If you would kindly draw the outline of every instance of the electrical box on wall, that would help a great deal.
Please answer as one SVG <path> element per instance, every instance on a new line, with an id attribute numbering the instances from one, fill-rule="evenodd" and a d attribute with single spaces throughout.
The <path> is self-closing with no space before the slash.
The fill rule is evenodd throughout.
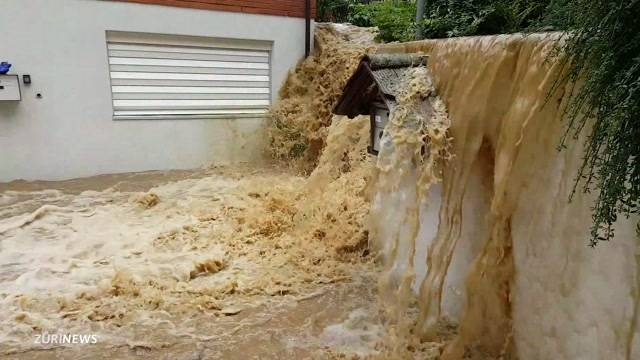
<path id="1" fill-rule="evenodd" d="M 377 155 L 380 149 L 380 142 L 383 135 L 383 131 L 385 127 L 388 120 L 389 114 L 389 110 L 382 104 L 374 104 L 374 108 L 371 112 L 371 133 L 370 145 L 368 148 L 369 153 Z"/>
<path id="2" fill-rule="evenodd" d="M 0 101 L 17 101 L 21 100 L 20 88 L 18 75 L 0 75 Z"/>

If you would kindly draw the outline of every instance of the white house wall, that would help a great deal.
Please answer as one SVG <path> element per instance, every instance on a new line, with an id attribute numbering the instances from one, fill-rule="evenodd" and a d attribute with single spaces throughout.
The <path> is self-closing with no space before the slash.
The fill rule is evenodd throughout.
<path id="1" fill-rule="evenodd" d="M 272 43 L 271 62 L 271 102 L 276 100 L 278 89 L 289 69 L 304 56 L 304 19 L 299 18 L 212 11 L 94 0 L 2 0 L 0 15 L 0 61 L 10 61 L 13 65 L 10 73 L 31 75 L 32 85 L 22 85 L 22 102 L 0 102 L 0 181 L 45 179 L 50 180 L 88 176 L 97 174 L 164 169 L 188 169 L 205 165 L 259 160 L 262 156 L 264 118 L 164 120 L 132 120 L 114 121 L 106 39 L 106 31 L 119 31 L 265 41 Z"/>

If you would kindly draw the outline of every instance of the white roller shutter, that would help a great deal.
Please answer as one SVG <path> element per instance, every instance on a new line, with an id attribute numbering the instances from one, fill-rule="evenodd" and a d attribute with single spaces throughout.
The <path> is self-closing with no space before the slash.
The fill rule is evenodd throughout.
<path id="1" fill-rule="evenodd" d="M 114 114 L 114 119 L 226 118 L 263 116 L 270 104 L 270 51 L 265 49 L 250 49 L 234 47 L 193 45 L 188 42 L 184 45 L 180 45 L 174 40 L 163 44 L 156 39 L 153 43 L 142 43 L 134 40 L 128 41 L 120 36 L 115 39 L 108 39 L 107 44 Z"/>

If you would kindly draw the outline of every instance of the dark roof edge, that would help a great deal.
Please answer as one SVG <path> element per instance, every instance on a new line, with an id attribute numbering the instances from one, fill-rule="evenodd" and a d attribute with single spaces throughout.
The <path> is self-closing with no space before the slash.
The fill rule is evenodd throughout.
<path id="1" fill-rule="evenodd" d="M 344 87 L 342 93 L 336 102 L 333 107 L 332 112 L 337 115 L 345 115 L 352 117 L 350 106 L 351 104 L 347 104 L 346 100 L 355 96 L 352 92 L 357 89 L 353 89 L 355 83 L 361 80 L 359 77 L 367 75 L 370 78 L 372 82 L 375 81 L 370 68 L 368 61 L 364 61 L 367 57 L 365 55 L 352 75 L 348 80 Z"/>

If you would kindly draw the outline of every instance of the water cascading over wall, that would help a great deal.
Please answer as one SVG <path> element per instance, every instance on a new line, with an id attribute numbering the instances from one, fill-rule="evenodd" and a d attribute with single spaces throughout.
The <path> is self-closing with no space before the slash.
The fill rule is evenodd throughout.
<path id="1" fill-rule="evenodd" d="M 417 171 L 400 171 L 397 191 L 375 194 L 372 204 L 373 245 L 385 253 L 389 279 L 403 279 L 405 270 L 415 271 L 414 289 L 417 294 L 420 311 L 415 331 L 424 339 L 430 339 L 440 318 L 447 317 L 459 322 L 459 335 L 444 351 L 444 358 L 460 358 L 465 353 L 479 356 L 530 359 L 623 359 L 640 358 L 640 329 L 637 324 L 639 288 L 638 283 L 638 237 L 635 229 L 638 219 L 620 219 L 616 225 L 616 238 L 593 249 L 588 247 L 592 197 L 578 192 L 572 201 L 568 201 L 582 156 L 582 138 L 572 142 L 569 147 L 559 152 L 557 146 L 564 129 L 561 114 L 570 86 L 563 87 L 547 101 L 548 90 L 556 79 L 557 67 L 546 60 L 556 35 L 509 35 L 425 41 L 382 46 L 381 52 L 424 52 L 430 56 L 428 66 L 433 75 L 437 92 L 444 102 L 449 114 L 452 157 L 445 168 L 441 185 L 433 186 L 424 195 L 416 191 Z M 412 222 L 392 217 L 418 207 L 418 230 L 408 229 Z M 399 240 L 396 249 L 388 245 Z"/>

